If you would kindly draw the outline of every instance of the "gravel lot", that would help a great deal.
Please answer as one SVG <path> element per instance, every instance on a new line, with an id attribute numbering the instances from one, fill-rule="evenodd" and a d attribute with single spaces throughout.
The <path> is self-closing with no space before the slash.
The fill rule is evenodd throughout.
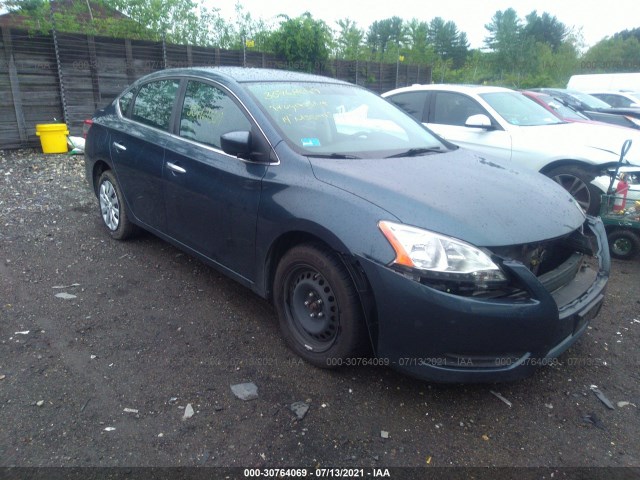
<path id="1" fill-rule="evenodd" d="M 372 467 L 517 466 L 540 467 L 640 467 L 640 352 L 640 259 L 630 262 L 614 261 L 609 291 L 603 310 L 588 332 L 557 364 L 540 369 L 533 377 L 517 383 L 467 386 L 427 384 L 383 367 L 344 368 L 337 371 L 318 370 L 296 359 L 281 342 L 272 306 L 244 288 L 148 233 L 128 242 L 113 242 L 102 229 L 96 201 L 85 183 L 83 156 L 47 155 L 27 150 L 0 153 L 0 466 L 115 466 Z M 238 400 L 229 387 L 246 382 L 257 384 L 259 398 L 247 401 Z M 302 420 L 290 409 L 295 401 L 310 406 Z M 610 410 L 591 389 L 594 384 L 613 405 Z"/>

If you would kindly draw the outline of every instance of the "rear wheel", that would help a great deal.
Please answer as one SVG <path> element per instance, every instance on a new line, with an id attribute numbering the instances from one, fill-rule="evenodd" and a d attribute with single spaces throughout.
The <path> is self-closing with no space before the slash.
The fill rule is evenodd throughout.
<path id="1" fill-rule="evenodd" d="M 630 259 L 636 256 L 640 250 L 640 237 L 636 234 L 628 230 L 617 230 L 608 234 L 609 247 L 611 255 L 615 258 L 625 260 Z"/>
<path id="2" fill-rule="evenodd" d="M 309 363 L 322 368 L 329 368 L 343 364 L 342 360 L 366 353 L 369 342 L 368 335 L 358 295 L 347 269 L 336 254 L 328 248 L 314 244 L 296 246 L 284 255 L 277 268 L 274 285 L 275 305 L 278 313 L 281 332 L 286 342 L 292 350 Z"/>
<path id="3" fill-rule="evenodd" d="M 106 170 L 100 176 L 98 182 L 98 197 L 101 217 L 108 232 L 111 237 L 118 240 L 124 240 L 132 236 L 137 230 L 136 226 L 130 222 L 126 205 L 118 183 L 112 171 Z"/>
<path id="4" fill-rule="evenodd" d="M 555 168 L 545 174 L 566 189 L 574 198 L 586 213 L 590 215 L 598 215 L 600 210 L 601 198 L 602 192 L 595 186 L 591 184 L 594 176 L 590 174 L 580 167 L 575 165 L 568 165 Z"/>

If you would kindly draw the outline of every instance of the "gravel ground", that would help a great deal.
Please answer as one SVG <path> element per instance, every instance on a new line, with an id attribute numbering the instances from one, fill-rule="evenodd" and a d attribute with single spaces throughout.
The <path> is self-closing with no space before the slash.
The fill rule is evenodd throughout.
<path id="1" fill-rule="evenodd" d="M 147 233 L 129 242 L 113 242 L 102 229 L 95 198 L 85 184 L 83 156 L 46 155 L 26 150 L 0 153 L 0 466 L 121 466 L 368 467 L 518 466 L 523 467 L 640 467 L 640 371 L 640 261 L 614 261 L 609 291 L 602 312 L 584 337 L 553 366 L 543 367 L 530 379 L 510 384 L 464 386 L 427 384 L 382 367 L 343 368 L 337 371 L 319 370 L 301 362 L 283 346 L 271 306 L 241 286 Z M 243 401 L 235 397 L 230 386 L 251 381 L 258 387 L 258 399 Z M 295 401 L 310 406 L 302 420 L 290 409 Z M 591 389 L 594 384 L 613 406 L 610 410 Z"/>

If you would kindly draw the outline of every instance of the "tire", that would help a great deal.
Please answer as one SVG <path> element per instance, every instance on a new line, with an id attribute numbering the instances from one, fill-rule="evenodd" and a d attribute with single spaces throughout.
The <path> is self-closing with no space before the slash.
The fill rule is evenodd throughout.
<path id="1" fill-rule="evenodd" d="M 609 247 L 611 255 L 614 258 L 626 260 L 634 258 L 640 250 L 640 236 L 629 230 L 616 230 L 608 234 Z"/>
<path id="2" fill-rule="evenodd" d="M 370 342 L 358 294 L 348 271 L 336 253 L 326 247 L 315 244 L 304 244 L 293 248 L 284 255 L 278 264 L 274 284 L 274 302 L 278 315 L 281 332 L 288 346 L 303 359 L 313 365 L 322 368 L 334 368 L 343 364 L 345 359 L 367 354 Z"/>
<path id="3" fill-rule="evenodd" d="M 117 240 L 124 240 L 131 237 L 137 232 L 137 228 L 129 219 L 128 211 L 119 185 L 114 175 L 111 170 L 106 170 L 99 177 L 97 190 L 100 213 L 104 226 L 111 237 Z"/>
<path id="4" fill-rule="evenodd" d="M 602 191 L 590 183 L 593 180 L 594 176 L 590 174 L 580 167 L 575 165 L 568 165 L 555 168 L 545 174 L 564 188 L 572 195 L 587 214 L 597 216 L 600 211 L 601 199 Z"/>

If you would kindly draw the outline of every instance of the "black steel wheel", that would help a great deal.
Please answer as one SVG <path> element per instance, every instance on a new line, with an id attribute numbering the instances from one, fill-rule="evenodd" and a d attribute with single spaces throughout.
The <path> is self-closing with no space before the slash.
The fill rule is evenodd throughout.
<path id="1" fill-rule="evenodd" d="M 369 339 L 358 295 L 348 271 L 338 256 L 327 248 L 320 245 L 310 244 L 295 247 L 284 255 L 277 268 L 274 284 L 274 298 L 282 334 L 289 347 L 301 357 L 313 365 L 324 368 L 331 368 L 343 364 L 342 360 L 366 353 Z"/>
<path id="2" fill-rule="evenodd" d="M 600 209 L 602 192 L 595 186 L 590 183 L 595 177 L 576 165 L 568 165 L 555 168 L 545 174 L 566 189 L 575 199 L 585 212 L 591 215 L 598 215 Z"/>
<path id="3" fill-rule="evenodd" d="M 619 230 L 616 230 L 608 234 L 609 247 L 611 255 L 615 258 L 624 260 L 631 259 L 637 255 L 640 251 L 640 237 L 632 231 L 623 229 Z"/>
<path id="4" fill-rule="evenodd" d="M 127 209 L 118 183 L 114 175 L 111 170 L 106 170 L 99 177 L 97 191 L 101 217 L 109 235 L 113 238 L 119 240 L 124 240 L 132 236 L 137 230 L 136 226 L 130 222 Z"/>

